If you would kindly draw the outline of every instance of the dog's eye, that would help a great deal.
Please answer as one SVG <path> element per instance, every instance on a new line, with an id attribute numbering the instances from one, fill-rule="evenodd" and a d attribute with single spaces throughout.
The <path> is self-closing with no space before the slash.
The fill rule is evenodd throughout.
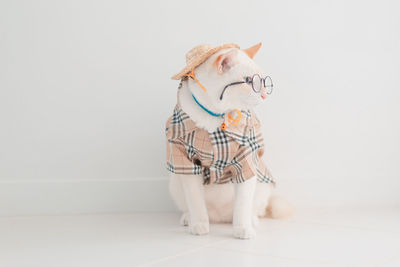
<path id="1" fill-rule="evenodd" d="M 246 83 L 249 83 L 247 84 L 251 83 L 251 77 L 245 77 L 244 79 Z"/>

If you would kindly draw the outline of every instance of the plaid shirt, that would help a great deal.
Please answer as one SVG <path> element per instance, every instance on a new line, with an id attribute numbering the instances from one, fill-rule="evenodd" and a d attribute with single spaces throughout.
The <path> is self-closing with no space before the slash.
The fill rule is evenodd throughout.
<path id="1" fill-rule="evenodd" d="M 194 121 L 184 112 L 178 104 L 175 108 L 173 114 L 168 120 L 166 124 L 167 146 L 167 168 L 170 172 L 178 174 L 199 174 L 203 175 L 205 183 L 224 183 L 229 182 L 240 183 L 252 177 L 257 176 L 259 182 L 274 183 L 273 177 L 261 159 L 264 151 L 263 137 L 260 131 L 260 123 L 255 114 L 250 111 L 242 111 L 242 118 L 238 125 L 234 126 L 228 123 L 226 130 L 217 129 L 211 133 L 196 126 Z"/>

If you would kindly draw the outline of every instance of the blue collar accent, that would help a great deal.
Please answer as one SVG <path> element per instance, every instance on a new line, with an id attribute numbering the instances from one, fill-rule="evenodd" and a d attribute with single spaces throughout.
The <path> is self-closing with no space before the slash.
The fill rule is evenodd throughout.
<path id="1" fill-rule="evenodd" d="M 222 117 L 226 114 L 224 113 L 215 113 L 206 108 L 201 104 L 198 101 L 192 93 L 192 96 L 196 103 L 205 111 L 211 115 L 217 117 Z"/>

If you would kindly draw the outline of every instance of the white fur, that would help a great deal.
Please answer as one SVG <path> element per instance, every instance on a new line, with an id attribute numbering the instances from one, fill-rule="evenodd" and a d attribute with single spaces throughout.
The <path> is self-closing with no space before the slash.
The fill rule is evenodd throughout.
<path id="1" fill-rule="evenodd" d="M 245 239 L 251 238 L 255 236 L 255 232 L 253 228 L 252 220 L 254 215 L 254 206 L 253 208 L 254 195 L 257 181 L 257 177 L 253 177 L 240 184 L 235 184 L 235 195 L 233 217 L 233 235 L 238 238 Z"/>
<path id="2" fill-rule="evenodd" d="M 237 49 L 233 49 L 236 53 L 237 60 L 239 63 L 233 66 L 226 73 L 218 74 L 213 63 L 219 55 L 229 53 L 229 49 L 224 49 L 213 55 L 205 62 L 195 69 L 195 74 L 197 78 L 207 90 L 205 93 L 194 80 L 190 79 L 183 81 L 181 90 L 179 92 L 179 96 L 182 109 L 189 115 L 196 125 L 212 132 L 223 123 L 223 118 L 211 116 L 195 103 L 192 96 L 192 93 L 199 102 L 210 110 L 216 113 L 224 113 L 232 111 L 234 109 L 251 109 L 262 101 L 261 95 L 254 92 L 250 85 L 244 84 L 232 86 L 227 89 L 221 102 L 220 96 L 225 85 L 235 81 L 242 81 L 245 76 L 251 76 L 256 73 L 264 77 L 263 73 L 254 62 L 242 51 Z"/>
<path id="3" fill-rule="evenodd" d="M 209 233 L 209 222 L 218 223 L 233 223 L 233 235 L 238 238 L 246 239 L 255 236 L 254 226 L 258 224 L 258 217 L 266 217 L 268 204 L 273 185 L 256 182 L 256 176 L 243 183 L 237 184 L 216 184 L 206 185 L 202 184 L 203 179 L 201 175 L 181 175 L 171 174 L 170 185 L 170 192 L 179 209 L 183 212 L 181 220 L 181 225 L 188 225 L 190 233 L 200 235 Z M 232 82 L 242 80 L 246 76 L 251 76 L 256 73 L 264 77 L 263 73 L 250 57 L 241 50 L 235 48 L 222 50 L 212 56 L 195 70 L 196 77 L 207 90 L 205 93 L 191 78 L 182 82 L 182 87 L 179 91 L 179 96 L 181 107 L 199 127 L 203 128 L 210 132 L 214 131 L 224 122 L 222 118 L 211 116 L 197 105 L 193 99 L 192 94 L 206 107 L 216 113 L 228 113 L 235 109 L 250 109 L 261 102 L 261 95 L 254 92 L 249 84 L 236 85 L 228 88 L 221 102 L 220 95 L 225 85 Z M 214 64 L 219 55 L 223 55 L 224 66 Z M 289 214 L 290 208 L 280 214 L 275 207 L 272 215 L 280 215 Z M 281 200 L 280 205 L 284 205 Z"/>

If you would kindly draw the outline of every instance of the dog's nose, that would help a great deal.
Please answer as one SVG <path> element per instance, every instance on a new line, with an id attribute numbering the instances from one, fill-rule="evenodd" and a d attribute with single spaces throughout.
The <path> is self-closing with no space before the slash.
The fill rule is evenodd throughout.
<path id="1" fill-rule="evenodd" d="M 261 97 L 264 101 L 266 99 L 268 95 L 266 91 L 267 90 L 262 90 L 261 93 Z"/>

